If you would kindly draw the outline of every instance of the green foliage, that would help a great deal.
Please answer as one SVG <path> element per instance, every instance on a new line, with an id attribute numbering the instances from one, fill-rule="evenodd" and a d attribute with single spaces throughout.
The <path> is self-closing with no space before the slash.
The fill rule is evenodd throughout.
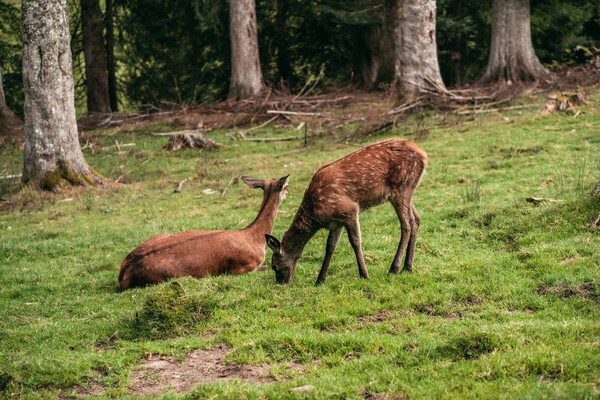
<path id="1" fill-rule="evenodd" d="M 480 77 L 486 67 L 491 37 L 491 0 L 471 2 L 460 0 L 437 0 L 437 25 L 436 30 L 440 71 L 447 86 L 462 85 L 468 82 L 472 82 Z"/>
<path id="2" fill-rule="evenodd" d="M 228 8 L 226 1 L 209 2 L 180 0 L 173 2 L 166 2 L 157 0 L 125 1 L 118 3 L 118 39 L 123 55 L 123 81 L 125 94 L 135 105 L 146 104 L 158 105 L 162 102 L 181 104 L 186 103 L 195 104 L 225 98 L 228 88 L 230 66 L 229 59 L 229 39 Z"/>
<path id="3" fill-rule="evenodd" d="M 561 59 L 565 50 L 574 48 L 578 45 L 590 47 L 595 46 L 600 47 L 600 5 L 597 1 L 577 0 L 570 1 L 550 0 L 533 0 L 531 6 L 531 24 L 532 38 L 536 53 L 542 62 L 547 63 Z"/>
<path id="4" fill-rule="evenodd" d="M 0 70 L 2 74 L 2 81 L 5 94 L 5 99 L 9 108 L 22 118 L 23 116 L 24 99 L 22 79 L 21 54 L 22 52 L 20 18 L 20 11 L 16 6 L 4 1 L 0 1 Z"/>

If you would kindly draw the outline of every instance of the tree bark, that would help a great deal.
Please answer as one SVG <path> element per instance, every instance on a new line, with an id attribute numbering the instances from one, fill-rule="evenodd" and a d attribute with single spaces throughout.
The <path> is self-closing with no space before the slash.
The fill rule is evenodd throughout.
<path id="1" fill-rule="evenodd" d="M 403 0 L 401 5 L 400 30 L 401 78 L 402 82 L 403 100 L 407 102 L 417 97 L 423 88 L 435 87 L 445 89 L 440 72 L 437 55 L 436 32 L 436 0 Z"/>
<path id="2" fill-rule="evenodd" d="M 22 122 L 6 104 L 1 71 L 0 72 L 0 135 L 8 135 L 10 131 L 22 127 Z"/>
<path id="3" fill-rule="evenodd" d="M 99 0 L 81 0 L 82 28 L 83 48 L 84 52 L 87 95 L 87 100 L 88 112 L 110 113 L 111 109 L 108 93 L 108 83 L 106 71 L 106 61 L 103 38 L 103 23 Z"/>
<path id="4" fill-rule="evenodd" d="M 535 53 L 531 39 L 530 20 L 530 5 L 529 0 L 494 0 L 492 11 L 493 16 L 490 54 L 486 70 L 479 82 L 501 82 L 510 83 L 520 81 L 534 81 L 550 72 L 540 63 Z"/>
<path id="5" fill-rule="evenodd" d="M 108 81 L 108 89 L 111 112 L 118 112 L 118 103 L 116 79 L 116 65 L 114 53 L 114 23 L 113 0 L 106 0 L 105 16 L 106 42 L 106 57 Z"/>
<path id="6" fill-rule="evenodd" d="M 104 183 L 104 179 L 89 167 L 85 161 L 79 143 L 75 112 L 68 11 L 67 0 L 22 0 L 23 69 L 23 78 L 25 97 L 25 138 L 23 183 L 39 189 L 58 191 L 61 184 L 65 182 L 74 185 L 96 185 Z"/>
<path id="7" fill-rule="evenodd" d="M 259 57 L 255 4 L 255 0 L 230 0 L 230 21 L 231 61 L 232 73 L 229 94 L 229 98 L 238 99 L 250 97 L 261 92 L 264 86 Z"/>

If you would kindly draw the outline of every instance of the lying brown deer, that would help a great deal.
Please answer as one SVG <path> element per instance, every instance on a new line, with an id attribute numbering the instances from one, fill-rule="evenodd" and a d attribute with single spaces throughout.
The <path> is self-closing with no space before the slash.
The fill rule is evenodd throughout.
<path id="1" fill-rule="evenodd" d="M 317 231 L 323 228 L 329 230 L 325 257 L 316 284 L 324 283 L 334 250 L 345 227 L 356 256 L 361 278 L 369 278 L 361 248 L 361 238 L 359 215 L 364 210 L 390 201 L 395 209 L 401 223 L 401 237 L 397 251 L 389 272 L 394 273 L 398 272 L 402 257 L 406 250 L 403 271 L 411 271 L 420 222 L 420 218 L 411 201 L 413 194 L 425 172 L 427 161 L 426 153 L 409 140 L 391 139 L 367 146 L 332 163 L 321 166 L 313 177 L 290 227 L 285 233 L 281 242 L 267 234 L 267 245 L 273 250 L 272 267 L 276 273 L 276 282 L 289 284 L 294 276 L 297 263 L 307 243 Z"/>
<path id="2" fill-rule="evenodd" d="M 244 229 L 235 231 L 189 231 L 174 235 L 163 234 L 150 238 L 134 250 L 123 260 L 118 280 L 121 290 L 161 282 L 173 277 L 190 276 L 200 278 L 206 275 L 241 274 L 258 270 L 265 257 L 265 235 L 271 232 L 280 202 L 285 198 L 289 175 L 280 179 L 274 178 L 264 180 L 242 176 L 242 180 L 252 188 L 260 188 L 264 190 L 264 198 L 258 215 L 254 221 Z"/>

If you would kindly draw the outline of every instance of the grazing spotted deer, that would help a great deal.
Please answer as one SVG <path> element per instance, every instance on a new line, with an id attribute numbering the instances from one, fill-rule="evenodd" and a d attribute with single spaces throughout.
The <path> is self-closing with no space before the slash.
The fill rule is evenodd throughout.
<path id="1" fill-rule="evenodd" d="M 366 209 L 383 204 L 387 201 L 391 202 L 401 222 L 401 237 L 397 251 L 389 272 L 398 273 L 402 257 L 406 250 L 403 271 L 411 271 L 420 222 L 420 218 L 411 201 L 413 194 L 425 172 L 427 161 L 426 153 L 410 141 L 398 139 L 390 139 L 364 147 L 332 163 L 321 166 L 314 175 L 290 227 L 285 233 L 281 243 L 271 235 L 266 235 L 268 246 L 273 250 L 272 267 L 275 271 L 277 283 L 289 284 L 294 276 L 297 263 L 307 243 L 317 231 L 323 228 L 329 230 L 324 261 L 316 283 L 323 283 L 334 251 L 345 227 L 357 259 L 360 277 L 369 278 L 362 253 L 359 214 Z"/>
<path id="2" fill-rule="evenodd" d="M 274 178 L 264 180 L 248 177 L 241 178 L 250 188 L 260 188 L 264 190 L 263 202 L 255 220 L 245 228 L 237 231 L 189 231 L 174 235 L 164 234 L 152 237 L 135 249 L 123 260 L 118 280 L 121 290 L 161 282 L 173 277 L 190 276 L 200 278 L 206 275 L 241 274 L 257 270 L 265 258 L 265 235 L 271 232 L 280 202 L 286 197 L 289 175 L 280 179 Z"/>

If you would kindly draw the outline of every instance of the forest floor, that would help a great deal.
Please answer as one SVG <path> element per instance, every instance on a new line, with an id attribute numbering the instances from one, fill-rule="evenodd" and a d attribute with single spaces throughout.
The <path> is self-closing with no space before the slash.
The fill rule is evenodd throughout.
<path id="1" fill-rule="evenodd" d="M 498 112 L 424 111 L 365 134 L 371 116 L 393 110 L 393 100 L 378 95 L 342 92 L 311 100 L 340 99 L 320 105 L 311 112 L 325 115 L 268 114 L 278 118 L 213 130 L 207 127 L 212 119 L 235 121 L 246 117 L 256 108 L 230 114 L 180 112 L 157 119 L 131 120 L 85 133 L 81 138 L 86 159 L 95 169 L 115 182 L 104 188 L 65 189 L 58 195 L 16 190 L 15 179 L 0 179 L 0 397 L 31 399 L 114 398 L 351 398 L 351 399 L 401 399 L 401 398 L 600 398 L 600 235 L 588 226 L 600 209 L 600 201 L 587 194 L 599 179 L 600 92 L 588 89 L 588 102 L 571 111 L 539 115 L 547 95 L 522 95 Z M 390 137 L 409 137 L 429 154 L 429 168 L 413 199 L 422 219 L 413 273 L 387 276 L 401 230 L 392 206 L 384 205 L 361 214 L 363 249 L 371 279 L 360 280 L 355 259 L 345 234 L 334 256 L 327 283 L 315 288 L 327 234 L 322 230 L 307 246 L 293 282 L 287 286 L 276 285 L 272 270 L 240 276 L 187 279 L 135 290 L 119 291 L 117 277 L 121 260 L 134 248 L 153 235 L 199 229 L 241 229 L 255 218 L 262 196 L 236 179 L 242 175 L 273 178 L 291 174 L 288 198 L 281 204 L 273 235 L 280 238 L 288 226 L 315 169 L 360 147 Z M 225 145 L 216 150 L 163 151 L 167 137 L 154 135 L 192 128 Z M 23 154 L 18 144 L 0 147 L 0 169 L 3 176 L 20 174 Z M 348 114 L 348 122 L 339 127 L 326 117 Z M 555 200 L 537 204 L 525 201 L 530 196 Z M 288 110 L 273 104 L 263 110 Z M 180 194 L 173 191 L 186 178 Z M 285 141 L 248 140 L 293 138 Z"/>

